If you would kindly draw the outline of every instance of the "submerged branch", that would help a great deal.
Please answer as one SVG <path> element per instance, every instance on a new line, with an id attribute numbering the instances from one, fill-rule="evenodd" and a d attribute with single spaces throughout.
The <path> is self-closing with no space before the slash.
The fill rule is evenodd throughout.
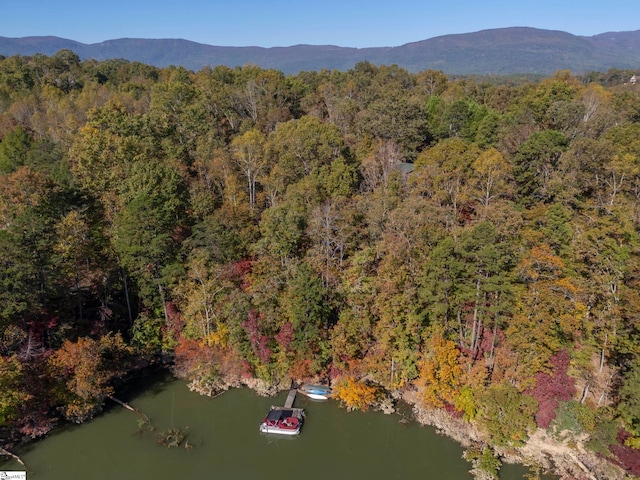
<path id="1" fill-rule="evenodd" d="M 16 455 L 2 447 L 0 447 L 0 455 L 3 455 L 11 457 L 21 464 L 23 466 L 28 470 L 25 464 L 20 457 Z"/>
<path id="2" fill-rule="evenodd" d="M 148 416 L 139 410 L 137 408 L 133 407 L 127 403 L 120 400 L 112 396 L 108 396 L 109 399 L 129 410 L 139 415 L 148 423 L 150 423 L 150 420 Z"/>

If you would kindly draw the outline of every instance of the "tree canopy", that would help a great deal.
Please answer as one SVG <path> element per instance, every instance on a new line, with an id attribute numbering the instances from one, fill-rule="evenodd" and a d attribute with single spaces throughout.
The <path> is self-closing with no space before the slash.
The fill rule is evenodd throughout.
<path id="1" fill-rule="evenodd" d="M 0 58 L 0 342 L 0 424 L 42 433 L 53 411 L 78 421 L 92 416 L 119 383 L 124 369 L 173 358 L 175 371 L 206 392 L 251 377 L 273 385 L 314 378 L 332 380 L 347 408 L 366 408 L 381 398 L 380 392 L 416 388 L 424 405 L 448 409 L 479 425 L 491 443 L 518 446 L 536 426 L 552 429 L 579 414 L 595 439 L 608 420 L 626 432 L 628 445 L 640 444 L 638 369 L 640 358 L 640 114 L 640 90 L 632 85 L 608 85 L 604 75 L 575 76 L 565 71 L 538 82 L 512 84 L 480 78 L 451 78 L 431 69 L 414 75 L 398 67 L 360 64 L 348 71 L 303 72 L 295 76 L 251 66 L 190 71 L 172 66 L 162 69 L 125 61 L 83 62 L 71 51 L 52 56 Z"/>

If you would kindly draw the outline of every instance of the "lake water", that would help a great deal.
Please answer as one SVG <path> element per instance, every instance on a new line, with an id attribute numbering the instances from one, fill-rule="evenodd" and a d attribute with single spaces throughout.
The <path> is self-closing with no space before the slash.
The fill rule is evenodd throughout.
<path id="1" fill-rule="evenodd" d="M 262 479 L 267 480 L 390 479 L 470 480 L 470 464 L 462 459 L 463 449 L 455 442 L 415 423 L 403 424 L 399 415 L 385 415 L 379 412 L 347 412 L 334 401 L 318 402 L 298 394 L 294 406 L 305 408 L 307 415 L 301 435 L 293 437 L 267 436 L 258 432 L 258 426 L 271 405 L 282 405 L 286 398 L 286 391 L 273 398 L 261 398 L 248 389 L 235 389 L 213 399 L 190 392 L 183 381 L 169 380 L 156 383 L 128 401 L 151 418 L 156 432 L 140 434 L 137 414 L 116 405 L 98 418 L 83 425 L 64 427 L 18 452 L 29 468 L 28 480 L 125 479 Z M 193 448 L 168 448 L 157 443 L 156 433 L 172 428 L 186 429 L 187 441 Z M 520 466 L 503 465 L 501 480 L 523 480 L 526 470 Z M 0 470 L 22 470 L 21 466 L 13 460 L 2 460 Z"/>

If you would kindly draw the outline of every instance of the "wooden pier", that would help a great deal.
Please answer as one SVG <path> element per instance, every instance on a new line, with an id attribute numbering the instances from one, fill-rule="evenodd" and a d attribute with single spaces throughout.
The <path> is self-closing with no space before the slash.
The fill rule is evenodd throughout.
<path id="1" fill-rule="evenodd" d="M 297 391 L 296 389 L 291 389 L 288 394 L 287 398 L 284 405 L 284 408 L 288 409 L 293 407 L 293 403 L 294 403 Z"/>

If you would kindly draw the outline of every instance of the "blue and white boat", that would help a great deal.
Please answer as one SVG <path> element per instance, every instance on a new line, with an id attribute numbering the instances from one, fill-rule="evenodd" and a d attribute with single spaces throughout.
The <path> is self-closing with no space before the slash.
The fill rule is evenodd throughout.
<path id="1" fill-rule="evenodd" d="M 312 384 L 304 384 L 297 390 L 301 393 L 313 399 L 320 400 L 325 400 L 331 397 L 332 391 L 329 386 Z"/>

